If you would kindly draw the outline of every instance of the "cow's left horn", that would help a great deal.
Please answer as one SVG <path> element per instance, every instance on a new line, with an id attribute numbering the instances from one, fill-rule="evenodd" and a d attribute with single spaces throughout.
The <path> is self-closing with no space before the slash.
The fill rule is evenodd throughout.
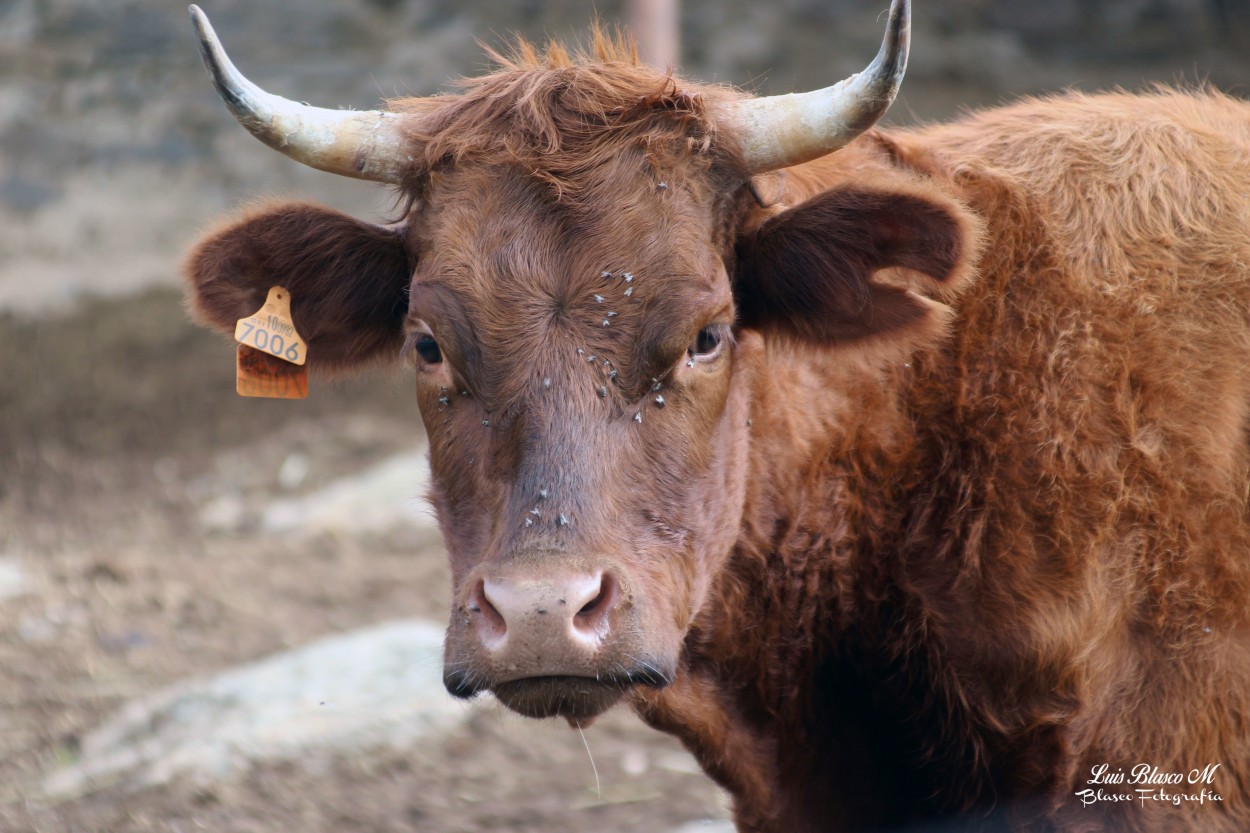
<path id="1" fill-rule="evenodd" d="M 327 172 L 379 182 L 396 183 L 401 181 L 405 168 L 404 139 L 399 127 L 401 116 L 383 111 L 340 111 L 300 104 L 264 91 L 239 73 L 226 54 L 207 18 L 197 6 L 191 5 L 189 10 L 199 38 L 202 57 L 218 92 L 239 122 L 264 143 L 299 162 Z"/>
<path id="2" fill-rule="evenodd" d="M 752 173 L 760 173 L 806 162 L 841 148 L 869 128 L 882 117 L 895 98 L 906 68 L 910 38 L 910 0 L 893 0 L 884 39 L 878 54 L 866 70 L 829 87 L 810 92 L 741 100 L 723 105 L 722 117 L 739 138 L 743 155 Z"/>

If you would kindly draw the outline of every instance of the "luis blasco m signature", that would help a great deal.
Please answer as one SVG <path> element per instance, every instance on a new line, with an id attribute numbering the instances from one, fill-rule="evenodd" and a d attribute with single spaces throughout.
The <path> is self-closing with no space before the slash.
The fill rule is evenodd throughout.
<path id="1" fill-rule="evenodd" d="M 1091 777 L 1087 782 L 1090 786 L 1075 793 L 1085 807 L 1098 802 L 1139 801 L 1143 807 L 1149 801 L 1161 801 L 1178 805 L 1184 802 L 1205 803 L 1209 801 L 1223 801 L 1223 797 L 1214 789 L 1214 780 L 1221 763 L 1211 764 L 1184 772 L 1168 772 L 1146 763 L 1137 764 L 1127 771 L 1121 768 L 1112 771 L 1110 765 L 1104 763 L 1091 767 Z"/>

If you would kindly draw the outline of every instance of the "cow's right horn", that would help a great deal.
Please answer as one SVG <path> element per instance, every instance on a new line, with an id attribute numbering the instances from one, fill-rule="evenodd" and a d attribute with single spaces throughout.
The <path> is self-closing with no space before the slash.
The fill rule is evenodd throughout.
<path id="1" fill-rule="evenodd" d="M 751 173 L 761 173 L 810 161 L 840 148 L 868 129 L 882 117 L 895 98 L 906 68 L 910 38 L 910 0 L 893 0 L 882 45 L 873 62 L 862 72 L 829 87 L 810 92 L 741 100 L 722 105 L 722 116 L 739 138 L 742 153 Z"/>
<path id="2" fill-rule="evenodd" d="M 399 128 L 401 115 L 383 111 L 340 111 L 304 105 L 266 92 L 245 78 L 230 61 L 204 13 L 194 4 L 189 10 L 199 38 L 202 57 L 219 94 L 240 123 L 263 142 L 296 161 L 330 173 L 386 183 L 400 183 L 405 170 L 404 138 Z"/>

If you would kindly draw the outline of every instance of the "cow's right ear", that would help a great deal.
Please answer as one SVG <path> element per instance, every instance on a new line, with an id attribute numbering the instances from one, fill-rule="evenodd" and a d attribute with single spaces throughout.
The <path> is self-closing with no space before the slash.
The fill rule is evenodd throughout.
<path id="1" fill-rule="evenodd" d="M 407 308 L 407 288 L 413 271 L 401 227 L 369 224 L 321 206 L 304 203 L 280 203 L 255 207 L 200 238 L 184 263 L 191 311 L 201 323 L 232 334 L 237 320 L 259 311 L 271 286 L 281 285 L 290 291 L 293 323 L 308 345 L 309 365 L 321 370 L 349 368 L 381 356 L 397 356 L 403 341 L 403 323 Z"/>

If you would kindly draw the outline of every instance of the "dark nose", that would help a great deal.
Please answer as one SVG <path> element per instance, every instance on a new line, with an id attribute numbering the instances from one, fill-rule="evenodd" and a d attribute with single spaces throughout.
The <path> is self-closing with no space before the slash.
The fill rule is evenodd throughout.
<path id="1" fill-rule="evenodd" d="M 621 596 L 619 581 L 608 571 L 559 575 L 491 577 L 479 580 L 470 596 L 469 608 L 477 614 L 477 630 L 484 648 L 494 655 L 545 655 L 560 667 L 577 657 L 590 658 L 609 632 L 611 615 Z M 553 667 L 546 673 L 560 673 L 561 669 Z"/>

